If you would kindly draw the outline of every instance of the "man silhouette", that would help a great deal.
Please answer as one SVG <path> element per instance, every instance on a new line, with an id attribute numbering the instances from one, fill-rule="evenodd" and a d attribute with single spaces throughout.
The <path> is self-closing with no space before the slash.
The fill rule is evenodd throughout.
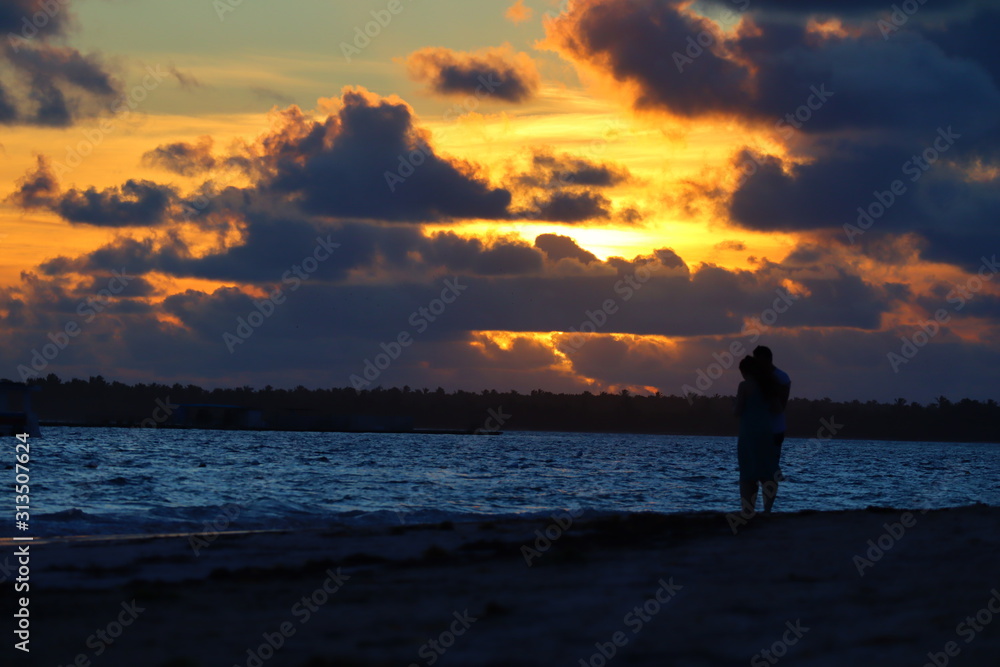
<path id="1" fill-rule="evenodd" d="M 776 461 L 780 462 L 781 447 L 785 436 L 786 427 L 785 410 L 790 392 L 790 378 L 788 374 L 774 366 L 772 350 L 765 346 L 757 346 L 753 352 L 753 357 L 770 370 L 778 389 L 777 395 L 778 403 L 776 412 L 772 416 L 772 432 L 774 441 Z M 783 478 L 779 469 L 775 476 L 774 480 L 763 485 L 764 512 L 770 512 L 776 497 L 778 482 Z"/>

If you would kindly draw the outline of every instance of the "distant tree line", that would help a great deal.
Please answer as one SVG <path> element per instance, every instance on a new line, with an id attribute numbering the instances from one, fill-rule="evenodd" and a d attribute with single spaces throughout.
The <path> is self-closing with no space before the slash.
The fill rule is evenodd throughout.
<path id="1" fill-rule="evenodd" d="M 283 410 L 312 412 L 317 414 L 412 415 L 415 428 L 651 433 L 682 435 L 735 435 L 737 427 L 732 397 L 636 395 L 629 392 L 568 394 L 534 390 L 529 393 L 489 390 L 478 392 L 399 388 L 356 390 L 352 388 L 308 389 L 301 386 L 291 389 L 241 387 L 209 390 L 193 385 L 108 382 L 101 376 L 63 381 L 53 374 L 28 382 L 39 389 L 31 397 L 41 422 L 128 426 L 149 425 L 154 414 L 158 417 L 172 406 L 186 403 L 235 405 L 263 410 L 264 416 Z M 899 440 L 1000 442 L 1000 407 L 995 400 L 980 401 L 967 399 L 953 402 L 943 396 L 926 405 L 899 399 L 891 403 L 792 398 L 787 407 L 788 437 L 817 437 L 825 422 L 837 424 L 836 438 Z"/>

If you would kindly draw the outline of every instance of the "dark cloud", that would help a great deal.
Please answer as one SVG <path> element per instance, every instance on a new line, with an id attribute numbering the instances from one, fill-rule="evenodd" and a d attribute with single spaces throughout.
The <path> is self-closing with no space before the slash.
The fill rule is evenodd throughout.
<path id="1" fill-rule="evenodd" d="M 791 173 L 786 173 L 783 161 L 773 156 L 752 156 L 747 150 L 737 157 L 741 162 L 752 158 L 757 164 L 756 172 L 741 185 L 732 196 L 729 207 L 733 221 L 753 229 L 781 230 L 812 229 L 842 224 L 848 221 L 853 202 L 868 203 L 870 183 L 889 185 L 884 176 L 889 168 L 902 163 L 897 157 L 886 156 L 876 162 L 868 161 L 866 157 L 882 157 L 880 153 L 820 161 L 816 163 L 789 167 Z M 851 171 L 850 167 L 858 167 L 861 171 Z"/>
<path id="2" fill-rule="evenodd" d="M 58 79 L 98 95 L 110 97 L 118 91 L 111 76 L 105 72 L 95 56 L 85 56 L 71 48 L 49 46 L 45 48 L 24 48 L 16 50 L 12 48 L 6 52 L 7 59 L 16 67 L 36 78 L 45 78 L 51 81 Z"/>
<path id="3" fill-rule="evenodd" d="M 29 172 L 17 182 L 17 188 L 7 200 L 22 208 L 37 208 L 49 206 L 58 196 L 60 188 L 47 159 L 43 155 L 38 155 L 36 168 L 33 172 Z"/>
<path id="4" fill-rule="evenodd" d="M 101 114 L 119 93 L 120 86 L 96 54 L 84 55 L 70 47 L 51 44 L 50 37 L 62 37 L 68 14 L 67 4 L 58 2 L 31 2 L 17 1 L 5 3 L 0 18 L 0 25 L 8 25 L 7 35 L 0 50 L 0 60 L 6 64 L 5 76 L 0 76 L 0 122 L 8 124 L 23 124 L 62 127 L 73 124 L 77 119 Z"/>
<path id="5" fill-rule="evenodd" d="M 253 94 L 260 99 L 271 103 L 283 106 L 291 106 L 294 102 L 293 98 L 288 95 L 272 89 L 258 86 L 250 89 Z"/>
<path id="6" fill-rule="evenodd" d="M 468 333 L 470 324 L 490 325 L 510 319 L 521 325 L 578 329 L 588 310 L 594 312 L 606 296 L 615 297 L 620 308 L 600 330 L 627 330 L 640 310 L 654 316 L 663 332 L 676 332 L 688 315 L 678 310 L 684 301 L 663 294 L 683 287 L 685 280 L 675 279 L 652 291 L 660 279 L 653 278 L 628 301 L 614 291 L 614 277 L 594 282 L 511 279 L 458 279 L 466 291 L 420 334 L 408 318 L 440 295 L 444 281 L 357 286 L 303 284 L 232 354 L 228 354 L 221 333 L 235 331 L 237 319 L 257 310 L 252 297 L 230 287 L 210 293 L 186 291 L 146 309 L 113 305 L 84 327 L 84 332 L 46 370 L 64 377 L 97 375 L 225 385 L 346 386 L 350 375 L 362 371 L 365 360 L 382 351 L 378 343 L 394 339 L 402 330 L 414 334 L 415 341 L 375 382 L 384 386 L 444 386 L 449 389 L 515 388 L 525 392 L 537 387 L 565 391 L 599 390 L 609 385 L 654 387 L 667 394 L 677 394 L 739 342 L 747 352 L 759 343 L 772 347 L 778 365 L 792 373 L 795 396 L 841 400 L 894 399 L 932 400 L 940 395 L 986 399 L 995 396 L 995 378 L 981 368 L 995 368 L 1000 359 L 994 345 L 962 342 L 946 330 L 897 373 L 892 373 L 886 353 L 899 350 L 901 336 L 914 333 L 907 328 L 878 332 L 846 328 L 789 328 L 778 326 L 740 333 L 737 319 L 723 320 L 729 332 L 676 337 L 667 345 L 630 337 L 589 337 L 585 345 L 572 349 L 568 334 L 554 336 L 569 352 L 563 361 L 583 378 L 569 375 L 537 341 L 516 339 L 506 350 Z M 3 294 L 10 307 L 0 315 L 0 362 L 10 374 L 71 317 L 82 294 L 59 289 L 57 280 L 46 282 L 35 279 L 18 295 Z M 733 395 L 740 378 L 734 363 L 709 389 L 707 394 Z M 691 313 L 707 332 L 706 315 L 720 316 L 700 307 Z M 773 284 L 766 281 L 757 287 L 758 296 L 764 300 Z M 745 314 L 737 299 L 718 304 Z M 181 321 L 183 327 L 163 322 L 164 315 Z M 713 285 L 699 283 L 702 295 Z"/>
<path id="7" fill-rule="evenodd" d="M 660 107 L 684 116 L 696 116 L 721 111 L 732 111 L 744 107 L 750 92 L 750 73 L 746 65 L 730 59 L 719 45 L 720 32 L 712 21 L 679 10 L 680 2 L 660 2 L 652 0 L 591 0 L 575 3 L 570 10 L 547 24 L 549 43 L 571 59 L 602 69 L 618 80 L 640 84 L 640 93 L 635 102 L 639 108 Z M 688 38 L 702 33 L 712 35 L 713 45 L 699 55 L 697 76 L 686 76 L 670 55 L 677 48 L 683 53 Z"/>
<path id="8" fill-rule="evenodd" d="M 576 185 L 580 186 L 611 187 L 627 182 L 630 177 L 628 170 L 623 167 L 605 163 L 599 164 L 564 153 L 557 155 L 544 151 L 536 151 L 532 157 L 532 166 L 530 172 L 516 175 L 515 182 L 521 186 L 541 188 L 562 188 Z"/>
<path id="9" fill-rule="evenodd" d="M 881 315 L 892 307 L 900 295 L 869 284 L 841 270 L 818 273 L 807 267 L 765 263 L 754 273 L 704 265 L 692 272 L 675 252 L 663 247 L 644 259 L 611 258 L 604 264 L 567 237 L 540 234 L 534 248 L 519 240 L 498 239 L 489 243 L 444 231 L 427 236 L 414 227 L 357 223 L 326 223 L 249 211 L 241 244 L 213 254 L 196 256 L 174 235 L 156 241 L 121 238 L 78 258 L 56 258 L 45 263 L 42 270 L 53 276 L 69 273 L 100 274 L 124 267 L 137 276 L 155 272 L 169 275 L 273 285 L 300 282 L 311 291 L 337 288 L 338 299 L 358 300 L 359 316 L 386 295 L 366 301 L 360 295 L 370 288 L 343 282 L 354 272 L 420 277 L 429 282 L 442 275 L 460 276 L 477 285 L 475 304 L 467 306 L 455 332 L 485 330 L 538 331 L 567 330 L 588 309 L 608 298 L 633 302 L 607 331 L 664 335 L 707 335 L 739 330 L 746 317 L 762 313 L 783 295 L 778 290 L 788 279 L 799 283 L 803 294 L 781 319 L 779 326 L 843 326 L 877 329 Z M 588 266 L 588 273 L 574 276 L 548 275 L 542 257 L 557 261 L 572 256 Z M 321 244 L 327 249 L 302 281 L 291 278 Z M 531 308 L 523 308 L 523 295 L 531 295 Z M 635 276 L 645 277 L 636 286 Z"/>
<path id="10" fill-rule="evenodd" d="M 770 20 L 766 15 L 753 15 L 754 27 L 726 37 L 714 22 L 680 8 L 683 3 L 648 0 L 591 0 L 578 3 L 549 26 L 549 43 L 574 60 L 603 70 L 616 79 L 638 85 L 637 108 L 658 109 L 689 117 L 723 114 L 775 125 L 807 103 L 808 121 L 779 125 L 790 132 L 789 124 L 808 134 L 843 130 L 917 132 L 948 122 L 977 134 L 995 127 L 981 110 L 1000 105 L 1000 93 L 986 70 L 978 62 L 947 56 L 939 46 L 910 31 L 886 40 L 871 22 L 859 36 L 831 36 L 819 40 L 806 33 L 806 15 L 799 22 Z M 694 38 L 700 36 L 707 46 L 699 46 Z"/>
<path id="11" fill-rule="evenodd" d="M 189 176 L 210 171 L 217 166 L 217 161 L 212 154 L 213 141 L 211 137 L 206 136 L 200 138 L 197 143 L 180 142 L 162 145 L 143 154 L 143 163 L 150 166 L 157 166 L 181 175 Z"/>
<path id="12" fill-rule="evenodd" d="M 995 47 L 996 36 L 1000 30 L 1000 2 L 993 0 L 989 2 L 968 3 L 975 8 L 969 15 L 960 17 L 953 21 L 928 21 L 915 26 L 926 38 L 940 48 L 951 59 L 958 59 L 976 63 L 991 75 L 994 87 L 1000 88 L 1000 58 Z M 967 146 L 968 151 L 982 150 L 982 155 L 989 159 L 997 160 L 997 142 L 992 142 L 990 146 Z M 925 4 L 925 9 L 931 8 Z"/>
<path id="13" fill-rule="evenodd" d="M 565 153 L 556 155 L 546 150 L 535 150 L 532 155 L 530 167 L 527 171 L 510 176 L 508 181 L 510 188 L 520 194 L 519 198 L 530 203 L 518 211 L 518 215 L 531 219 L 575 223 L 612 217 L 611 201 L 596 190 L 615 186 L 629 181 L 631 177 L 627 169 L 608 163 L 597 163 Z M 615 216 L 620 223 L 631 224 L 641 219 L 641 215 L 633 208 L 625 208 L 617 212 Z"/>
<path id="14" fill-rule="evenodd" d="M 137 299 L 146 298 L 163 294 L 149 281 L 144 277 L 129 275 L 126 270 L 127 282 L 119 295 L 121 299 Z M 95 294 L 99 294 L 101 290 L 107 290 L 110 275 L 92 275 L 90 284 L 77 292 L 81 298 Z M 128 267 L 119 266 L 119 269 Z"/>
<path id="15" fill-rule="evenodd" d="M 513 240 L 488 243 L 447 232 L 425 236 L 415 227 L 354 223 L 326 224 L 290 218 L 259 219 L 252 214 L 243 245 L 209 257 L 192 257 L 178 242 L 120 239 L 82 258 L 53 260 L 44 267 L 51 278 L 37 279 L 4 299 L 10 303 L 0 355 L 5 359 L 15 350 L 31 350 L 60 317 L 35 321 L 30 334 L 11 339 L 14 324 L 34 312 L 72 314 L 82 295 L 102 287 L 103 278 L 91 278 L 81 290 L 66 292 L 64 272 L 105 277 L 111 269 L 258 282 L 281 287 L 287 298 L 233 355 L 226 354 L 221 334 L 235 330 L 237 318 L 255 310 L 255 298 L 235 288 L 177 293 L 157 304 L 129 309 L 119 304 L 78 342 L 74 354 L 59 358 L 59 374 L 89 368 L 88 355 L 145 377 L 222 378 L 254 384 L 312 380 L 324 386 L 342 384 L 363 365 L 363 359 L 379 352 L 378 341 L 394 340 L 402 330 L 415 333 L 412 315 L 440 296 L 446 278 L 462 286 L 461 296 L 416 337 L 418 343 L 379 380 L 383 385 L 447 385 L 446 376 L 486 385 L 528 382 L 578 391 L 583 388 L 552 370 L 552 352 L 528 339 L 503 350 L 492 344 L 469 345 L 472 332 L 494 330 L 524 332 L 575 331 L 610 299 L 618 307 L 599 328 L 599 332 L 676 337 L 676 344 L 668 349 L 640 339 L 593 338 L 567 355 L 572 369 L 599 382 L 652 385 L 668 392 L 694 380 L 696 369 L 714 361 L 712 353 L 727 349 L 729 340 L 766 336 L 784 361 L 803 374 L 830 356 L 860 354 L 844 366 L 880 361 L 897 340 L 877 332 L 882 315 L 891 311 L 905 294 L 866 283 L 854 274 L 793 263 L 764 263 L 753 273 L 702 264 L 691 272 L 676 252 L 662 247 L 646 258 L 595 260 L 567 237 L 540 234 L 534 249 Z M 297 284 L 282 282 L 282 273 L 311 253 L 318 233 L 340 244 L 309 279 Z M 567 277 L 543 272 L 542 253 L 553 259 L 575 256 L 587 264 L 587 272 Z M 804 334 L 817 344 L 846 346 L 806 357 L 794 340 Z M 351 273 L 377 270 L 406 279 L 351 282 Z M 153 293 L 148 283 L 136 283 L 138 292 L 124 295 L 123 300 Z M 864 352 L 852 346 L 862 332 L 871 339 Z M 829 259 L 824 254 L 798 257 L 817 265 Z M 827 377 L 822 376 L 814 391 L 827 391 Z M 98 336 L 114 329 L 114 337 L 103 343 Z M 787 293 L 788 280 L 796 284 L 797 296 Z M 183 326 L 163 323 L 164 315 Z"/>
<path id="16" fill-rule="evenodd" d="M 516 53 L 508 45 L 498 48 L 489 48 L 471 53 L 456 52 L 442 47 L 429 47 L 413 53 L 406 60 L 410 76 L 414 79 L 428 84 L 434 92 L 445 95 L 475 95 L 478 99 L 495 98 L 509 102 L 522 102 L 534 96 L 538 89 L 540 78 L 533 60 L 525 53 Z"/>
<path id="17" fill-rule="evenodd" d="M 942 153 L 938 163 L 918 162 L 925 149 L 934 150 L 934 141 L 942 135 L 931 131 L 923 144 L 916 144 L 911 150 L 855 146 L 853 150 L 805 164 L 789 166 L 772 157 L 758 158 L 758 171 L 742 183 L 729 202 L 730 217 L 743 226 L 762 231 L 829 230 L 834 240 L 876 253 L 883 261 L 881 239 L 882 235 L 915 233 L 925 240 L 923 257 L 971 268 L 978 266 L 982 247 L 1000 248 L 1000 232 L 994 222 L 1000 214 L 1000 194 L 993 182 L 968 180 L 963 167 L 947 163 L 948 153 Z M 955 139 L 955 148 L 966 138 Z"/>
<path id="18" fill-rule="evenodd" d="M 101 272 L 126 266 L 132 271 L 139 274 L 160 270 L 160 266 L 153 261 L 155 254 L 152 238 L 140 241 L 130 238 L 120 238 L 84 255 L 75 257 L 61 256 L 43 262 L 39 267 L 46 275 L 55 276 L 73 272 L 80 273 Z"/>
<path id="19" fill-rule="evenodd" d="M 248 212 L 247 227 L 242 243 L 219 252 L 201 256 L 195 256 L 180 238 L 173 236 L 161 240 L 120 238 L 85 255 L 74 258 L 57 258 L 44 263 L 41 268 L 52 275 L 68 272 L 88 273 L 126 266 L 136 274 L 158 272 L 177 277 L 188 277 L 263 284 L 278 284 L 284 277 L 293 282 L 303 274 L 292 272 L 296 266 L 301 270 L 304 259 L 314 256 L 318 246 L 323 248 L 319 255 L 326 258 L 318 262 L 307 278 L 314 280 L 341 280 L 351 268 L 372 265 L 382 248 L 391 246 L 385 236 L 409 235 L 409 246 L 418 243 L 420 233 L 415 230 L 378 228 L 374 226 L 351 224 L 327 228 L 299 218 L 274 217 L 260 212 Z M 351 249 L 340 252 L 325 249 L 336 243 Z"/>
<path id="20" fill-rule="evenodd" d="M 983 114 L 982 108 L 1000 104 L 1000 92 L 988 73 L 979 63 L 959 58 L 949 58 L 937 45 L 909 32 L 885 41 L 878 33 L 813 42 L 802 34 L 795 35 L 797 42 L 782 49 L 780 32 L 785 28 L 764 24 L 760 35 L 746 37 L 739 43 L 743 53 L 759 65 L 754 85 L 757 92 L 750 112 L 773 124 L 790 134 L 789 125 L 808 135 L 847 131 L 874 133 L 863 141 L 894 143 L 917 140 L 924 132 L 943 124 L 963 128 L 969 135 L 980 137 L 995 130 L 995 121 Z"/>
<path id="21" fill-rule="evenodd" d="M 446 232 L 426 236 L 415 227 L 383 226 L 359 223 L 322 224 L 300 218 L 276 217 L 257 211 L 247 212 L 247 223 L 241 244 L 213 254 L 195 257 L 184 242 L 174 236 L 161 241 L 121 238 L 78 258 L 58 257 L 42 264 L 41 269 L 50 275 L 100 272 L 123 266 L 138 274 L 157 272 L 175 276 L 253 283 L 265 285 L 296 281 L 295 267 L 299 267 L 321 247 L 320 256 L 325 256 L 308 276 L 308 281 L 343 281 L 351 270 L 404 271 L 412 275 L 433 275 L 443 271 L 473 275 L 515 275 L 540 272 L 543 263 L 541 253 L 521 241 L 500 239 L 491 243 Z M 333 244 L 340 244 L 335 250 L 326 250 Z"/>
<path id="22" fill-rule="evenodd" d="M 732 240 L 727 240 L 714 244 L 713 249 L 720 250 L 739 251 L 741 252 L 746 250 L 746 246 L 743 242 Z"/>
<path id="23" fill-rule="evenodd" d="M 611 202 L 602 195 L 588 191 L 576 192 L 556 191 L 543 198 L 535 198 L 534 209 L 525 212 L 526 217 L 541 220 L 571 223 L 575 223 L 598 219 L 607 219 L 610 215 Z"/>
<path id="24" fill-rule="evenodd" d="M 69 17 L 67 7 L 68 1 L 32 0 L 4 0 L 0 5 L 0 32 L 9 46 L 38 38 L 41 39 L 64 34 Z"/>
<path id="25" fill-rule="evenodd" d="M 942 340 L 923 348 L 917 357 L 893 373 L 886 353 L 899 350 L 901 334 L 912 335 L 912 330 L 873 332 L 848 329 L 812 329 L 796 330 L 776 328 L 742 335 L 705 336 L 678 340 L 668 347 L 645 343 L 636 344 L 627 339 L 593 338 L 569 357 L 575 371 L 586 377 L 597 378 L 605 385 L 658 387 L 664 394 L 681 395 L 684 385 L 693 387 L 710 366 L 723 373 L 704 393 L 708 395 L 734 395 L 741 378 L 736 368 L 740 354 L 747 354 L 758 344 L 770 346 L 775 353 L 775 364 L 791 373 L 794 397 L 892 401 L 901 396 L 923 402 L 932 401 L 941 395 L 957 398 L 970 397 L 985 400 L 995 395 L 986 375 L 974 372 L 977 358 L 984 363 L 997 363 L 1000 357 L 996 349 L 984 344 L 963 345 L 956 339 Z M 732 357 L 729 368 L 722 368 L 722 363 Z M 734 357 L 729 351 L 735 348 L 739 353 Z"/>
<path id="26" fill-rule="evenodd" d="M 5 87 L 0 83 L 0 123 L 7 124 L 12 124 L 16 122 L 18 118 L 18 111 L 13 100 Z"/>
<path id="27" fill-rule="evenodd" d="M 891 16 L 894 7 L 879 0 L 798 0 L 792 3 L 785 0 L 754 0 L 751 4 L 740 0 L 702 0 L 707 5 L 713 5 L 722 10 L 728 9 L 738 16 L 743 10 L 755 15 L 801 21 L 810 17 L 837 17 L 854 22 L 873 21 Z M 926 0 L 918 5 L 920 11 L 905 14 L 908 23 L 939 22 L 943 15 L 955 20 L 973 13 L 978 7 L 998 5 L 997 0 L 947 0 L 928 4 Z"/>
<path id="28" fill-rule="evenodd" d="M 797 266 L 804 266 L 815 265 L 828 257 L 827 249 L 818 245 L 809 243 L 802 243 L 797 246 L 787 255 L 783 261 L 784 265 Z"/>
<path id="29" fill-rule="evenodd" d="M 183 89 L 191 91 L 190 90 L 205 87 L 194 75 L 180 71 L 175 65 L 170 65 L 167 69 L 171 76 L 175 78 Z"/>
<path id="30" fill-rule="evenodd" d="M 92 187 L 85 190 L 71 189 L 63 194 L 48 161 L 44 156 L 38 156 L 36 168 L 18 181 L 18 187 L 7 199 L 22 208 L 48 208 L 70 223 L 110 227 L 144 226 L 157 225 L 166 221 L 172 204 L 176 201 L 176 193 L 172 187 L 158 184 L 150 181 L 130 179 L 122 186 L 100 190 Z"/>
<path id="31" fill-rule="evenodd" d="M 143 226 L 157 225 L 163 222 L 176 193 L 172 188 L 144 180 L 129 179 L 124 185 L 99 191 L 92 187 L 82 191 L 73 188 L 52 204 L 51 208 L 68 222 L 110 227 Z"/>
<path id="32" fill-rule="evenodd" d="M 450 271 L 479 275 L 512 275 L 539 272 L 542 268 L 542 259 L 540 253 L 522 241 L 501 240 L 487 246 L 478 238 L 464 238 L 450 232 L 436 233 L 419 245 L 420 253 L 425 262 L 445 268 Z"/>
<path id="33" fill-rule="evenodd" d="M 230 155 L 213 155 L 211 138 L 162 145 L 144 154 L 143 163 L 187 176 L 236 167 L 253 181 L 246 188 L 222 187 L 208 180 L 188 196 L 180 197 L 172 187 L 134 179 L 119 188 L 72 190 L 55 200 L 51 171 L 42 167 L 25 177 L 13 199 L 23 205 L 47 205 L 71 222 L 110 226 L 151 225 L 170 220 L 194 220 L 207 229 L 231 226 L 233 218 L 246 221 L 247 249 L 230 254 L 248 253 L 246 260 L 257 253 L 256 241 L 262 239 L 261 254 L 282 240 L 280 231 L 271 239 L 271 220 L 284 217 L 295 221 L 288 228 L 314 230 L 307 216 L 410 222 L 447 221 L 464 218 L 508 219 L 511 194 L 505 189 L 493 188 L 472 163 L 445 160 L 434 152 L 427 133 L 414 126 L 410 108 L 403 102 L 379 98 L 362 90 L 345 89 L 340 110 L 322 121 L 310 118 L 295 106 L 279 113 L 276 127 L 255 144 Z M 184 259 L 188 249 L 175 246 L 166 253 Z M 524 250 L 509 255 L 511 261 Z M 494 249 L 494 255 L 510 251 Z"/>
<path id="34" fill-rule="evenodd" d="M 296 108 L 283 112 L 284 126 L 262 140 L 260 161 L 264 178 L 261 189 L 275 196 L 296 198 L 305 211 L 312 214 L 411 222 L 447 221 L 457 218 L 503 219 L 507 217 L 511 194 L 503 189 L 492 188 L 472 164 L 449 161 L 436 154 L 425 133 L 414 127 L 411 109 L 403 102 L 379 98 L 361 89 L 344 89 L 341 111 L 321 122 L 309 119 Z"/>
<path id="35" fill-rule="evenodd" d="M 668 269 L 684 267 L 686 270 L 687 266 L 683 259 L 675 252 L 672 249 L 666 248 L 655 250 L 654 255 L 659 262 Z"/>
<path id="36" fill-rule="evenodd" d="M 721 201 L 734 222 L 757 231 L 841 231 L 840 241 L 868 250 L 873 234 L 917 234 L 924 240 L 923 257 L 973 268 L 979 263 L 979 248 L 1000 246 L 1000 233 L 994 223 L 1000 209 L 995 184 L 967 177 L 971 163 L 996 168 L 1000 154 L 1000 91 L 997 84 L 998 59 L 995 49 L 984 48 L 994 37 L 1000 3 L 945 2 L 892 23 L 893 8 L 874 2 L 751 3 L 736 29 L 727 33 L 683 3 L 646 0 L 582 0 L 548 26 L 550 45 L 575 61 L 635 87 L 635 107 L 695 118 L 725 116 L 765 127 L 793 142 L 791 160 L 744 151 L 734 159 L 734 169 L 744 173 L 733 195 L 703 187 L 703 196 Z M 809 28 L 811 20 L 841 20 L 843 28 L 820 33 Z M 862 218 L 861 234 L 847 234 L 844 225 L 856 224 Z M 891 184 L 898 181 L 899 194 L 890 193 Z M 901 29 L 885 31 L 884 21 Z M 858 208 L 873 214 L 866 220 Z"/>
<path id="37" fill-rule="evenodd" d="M 604 300 L 614 299 L 620 308 L 600 331 L 624 333 L 680 336 L 740 333 L 747 318 L 758 317 L 780 299 L 784 272 L 735 272 L 708 265 L 690 274 L 677 274 L 654 262 L 645 262 L 644 269 L 606 275 L 553 276 L 539 275 L 474 275 L 457 271 L 419 281 L 366 284 L 309 280 L 303 283 L 291 296 L 282 310 L 290 323 L 309 322 L 308 331 L 296 335 L 350 336 L 376 340 L 380 337 L 394 337 L 406 323 L 410 314 L 440 294 L 445 276 L 466 286 L 456 304 L 427 334 L 437 339 L 454 340 L 463 338 L 468 331 L 493 330 L 518 331 L 567 331 L 587 319 L 586 311 L 601 307 Z M 860 281 L 854 276 L 834 274 L 827 278 L 802 280 L 811 293 L 779 303 L 783 311 L 774 327 L 843 326 L 870 329 L 878 327 L 878 314 L 889 309 L 893 300 L 880 290 Z M 233 321 L 250 298 L 231 290 L 215 296 L 193 294 L 179 300 L 211 301 L 196 312 L 231 312 Z M 198 326 L 180 308 L 169 311 L 194 328 Z M 463 261 L 444 256 L 439 263 L 455 269 Z M 469 251 L 464 245 L 441 249 L 442 254 Z M 284 332 L 274 331 L 276 344 Z"/>
<path id="38" fill-rule="evenodd" d="M 584 264 L 588 264 L 599 261 L 594 254 L 580 247 L 572 237 L 554 234 L 541 234 L 536 237 L 534 245 L 545 253 L 549 259 L 556 262 L 565 258 L 573 258 Z"/>

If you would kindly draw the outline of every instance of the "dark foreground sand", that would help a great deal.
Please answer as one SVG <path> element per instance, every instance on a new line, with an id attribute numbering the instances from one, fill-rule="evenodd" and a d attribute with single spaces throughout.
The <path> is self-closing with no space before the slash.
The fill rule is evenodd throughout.
<path id="1" fill-rule="evenodd" d="M 31 655 L 12 650 L 11 581 L 6 581 L 1 665 L 243 666 L 424 665 L 691 665 L 902 665 L 947 664 L 963 667 L 1000 665 L 1000 512 L 1000 508 L 977 506 L 906 515 L 900 510 L 780 514 L 756 520 L 734 535 L 723 514 L 580 516 L 565 531 L 552 521 L 525 520 L 327 531 L 220 535 L 195 554 L 186 535 L 137 540 L 55 541 L 32 544 Z M 522 546 L 540 547 L 529 568 Z M 555 537 L 546 551 L 535 530 Z"/>

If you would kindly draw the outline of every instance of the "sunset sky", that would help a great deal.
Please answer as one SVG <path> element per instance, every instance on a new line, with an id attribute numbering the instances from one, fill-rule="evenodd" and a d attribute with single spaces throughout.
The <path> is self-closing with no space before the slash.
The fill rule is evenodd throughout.
<path id="1" fill-rule="evenodd" d="M 732 360 L 765 343 L 792 378 L 792 396 L 846 400 L 1000 398 L 1000 50 L 1000 2 L 777 1 L 527 0 L 381 0 L 342 2 L 243 0 L 0 0 L 3 66 L 0 70 L 0 377 L 18 380 L 44 375 L 216 386 L 333 386 L 617 392 L 731 394 L 740 378 Z"/>

